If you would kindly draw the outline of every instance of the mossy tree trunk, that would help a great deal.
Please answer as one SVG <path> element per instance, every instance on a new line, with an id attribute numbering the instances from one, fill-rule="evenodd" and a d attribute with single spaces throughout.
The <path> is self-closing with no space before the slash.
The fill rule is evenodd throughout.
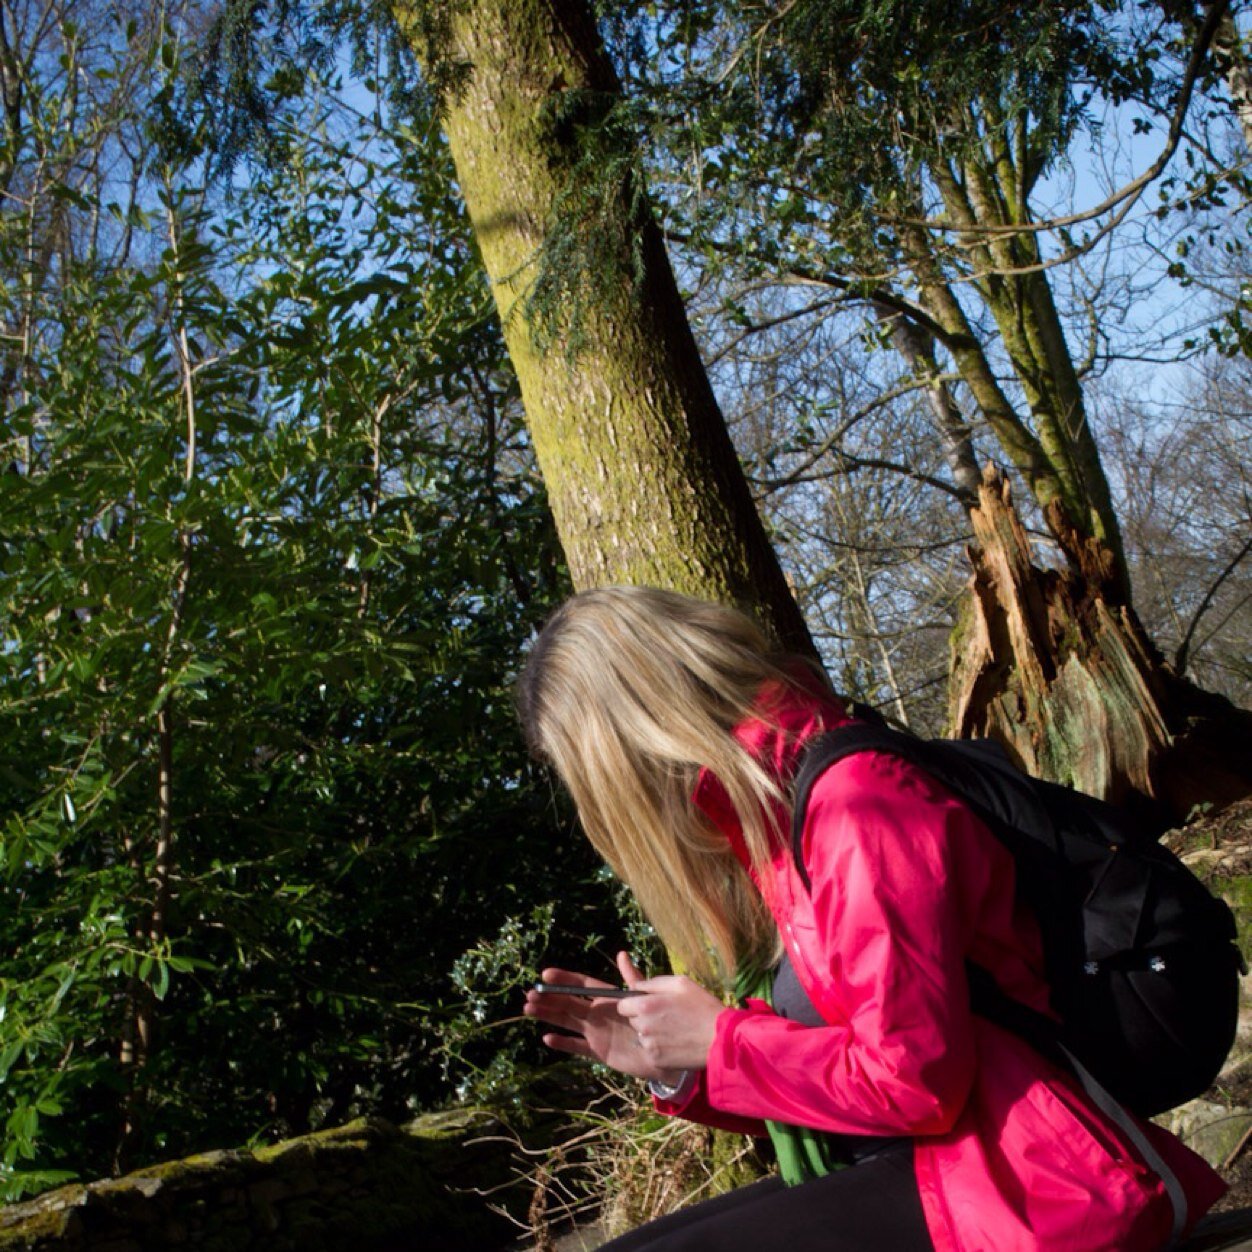
<path id="1" fill-rule="evenodd" d="M 577 138 L 557 121 L 562 104 L 585 95 L 614 99 L 619 90 L 588 7 L 579 0 L 471 0 L 451 11 L 445 48 L 433 47 L 428 14 L 418 0 L 396 0 L 392 10 L 429 69 L 435 56 L 466 67 L 446 99 L 445 127 L 460 187 L 492 287 L 523 401 L 527 423 L 573 580 L 579 589 L 618 582 L 659 586 L 735 603 L 751 611 L 785 648 L 815 657 L 813 642 L 764 529 L 698 352 L 659 230 L 626 172 L 617 193 L 626 209 L 618 223 L 621 237 L 600 240 L 598 251 L 611 255 L 620 281 L 596 283 L 599 299 L 577 310 L 577 342 L 546 342 L 527 299 L 547 236 L 579 158 Z"/>
<path id="2" fill-rule="evenodd" d="M 613 100 L 620 92 L 589 9 L 581 0 L 472 0 L 452 10 L 441 49 L 433 46 L 416 0 L 397 0 L 393 11 L 423 60 L 464 67 L 447 96 L 444 123 L 461 189 L 492 286 L 522 395 L 528 426 L 575 585 L 581 588 L 612 583 L 651 584 L 736 603 L 751 610 L 786 647 L 812 655 L 814 646 L 760 519 L 695 344 L 659 230 L 627 168 L 612 194 L 623 210 L 595 248 L 615 270 L 576 311 L 576 342 L 559 335 L 547 343 L 527 300 L 541 254 L 579 159 L 577 127 L 561 120 L 586 102 Z M 605 232 L 603 215 L 586 228 Z"/>

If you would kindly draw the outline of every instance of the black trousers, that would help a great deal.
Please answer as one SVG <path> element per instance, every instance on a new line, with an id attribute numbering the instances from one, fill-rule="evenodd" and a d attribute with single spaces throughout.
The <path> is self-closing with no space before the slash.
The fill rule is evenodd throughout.
<path id="1" fill-rule="evenodd" d="M 873 1252 L 934 1252 L 923 1214 L 913 1166 L 911 1143 L 903 1143 L 826 1177 L 788 1188 L 777 1178 L 769 1178 L 655 1220 L 602 1246 L 601 1252 Z"/>

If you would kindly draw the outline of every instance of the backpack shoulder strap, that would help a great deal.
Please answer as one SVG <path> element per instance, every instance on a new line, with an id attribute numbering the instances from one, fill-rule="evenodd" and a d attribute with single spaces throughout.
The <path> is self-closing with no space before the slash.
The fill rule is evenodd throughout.
<path id="1" fill-rule="evenodd" d="M 949 790 L 989 825 L 1014 854 L 1021 847 L 1044 847 L 1053 824 L 1033 789 L 1032 782 L 1016 768 L 998 745 L 988 740 L 929 740 L 892 728 L 880 720 L 872 722 L 849 722 L 812 740 L 794 780 L 791 836 L 794 862 L 807 890 L 813 889 L 803 855 L 804 826 L 810 793 L 821 774 L 842 759 L 862 751 L 882 752 L 910 762 Z M 986 972 L 967 962 L 974 1010 L 1023 1037 L 1031 1039 L 1054 1059 L 1060 1059 L 1050 1046 L 1056 1035 L 1055 1024 L 1048 1018 L 1009 998 Z M 1036 838 L 1023 838 L 1013 823 L 1034 822 Z"/>
<path id="2" fill-rule="evenodd" d="M 912 763 L 954 794 L 997 833 L 1016 855 L 1028 842 L 1017 832 L 1030 831 L 1034 842 L 1060 850 L 1055 823 L 1041 797 L 1039 784 L 1019 770 L 1000 745 L 989 739 L 962 740 L 926 739 L 891 727 L 880 719 L 848 722 L 815 738 L 808 746 L 793 784 L 792 845 L 797 867 L 806 885 L 812 887 L 802 857 L 804 820 L 811 790 L 821 773 L 849 755 L 865 751 L 884 752 Z"/>
<path id="3" fill-rule="evenodd" d="M 807 889 L 812 885 L 803 857 L 803 836 L 807 805 L 812 788 L 820 776 L 833 765 L 849 756 L 866 751 L 885 752 L 922 764 L 920 757 L 926 744 L 913 735 L 893 729 L 881 720 L 848 722 L 815 738 L 806 749 L 792 786 L 792 818 L 791 831 L 793 855 L 799 873 Z"/>

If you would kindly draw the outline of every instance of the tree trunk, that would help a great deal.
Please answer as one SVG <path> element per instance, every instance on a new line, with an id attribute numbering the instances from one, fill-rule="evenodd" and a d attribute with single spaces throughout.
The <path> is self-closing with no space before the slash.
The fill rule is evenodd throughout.
<path id="1" fill-rule="evenodd" d="M 998 328 L 1000 338 L 1033 419 L 1034 430 L 1027 456 L 1022 457 L 1020 418 L 986 412 L 990 423 L 1050 520 L 1056 510 L 1062 522 L 1054 535 L 1068 558 L 1076 559 L 1066 545 L 1071 535 L 1098 542 L 1103 551 L 1097 593 L 1130 603 L 1130 578 L 1112 496 L 1087 415 L 1081 385 L 1066 340 L 1047 274 L 1034 268 L 1043 262 L 1036 239 L 1028 233 L 982 236 L 983 230 L 1003 231 L 1031 220 L 1024 200 L 1013 191 L 1020 177 L 1007 154 L 997 161 L 990 150 L 967 157 L 958 169 L 941 161 L 931 164 L 948 215 L 971 230 L 966 242 L 974 261 L 975 283 Z M 944 306 L 922 292 L 943 325 Z M 1012 440 L 1004 440 L 1003 429 L 1016 422 Z M 1089 561 L 1084 571 L 1096 575 L 1098 566 Z M 1037 473 L 1040 459 L 1047 467 L 1046 475 Z M 963 375 L 969 373 L 969 361 L 960 362 Z M 968 125 L 972 131 L 978 126 L 971 114 Z M 934 264 L 927 252 L 927 269 Z"/>
<path id="2" fill-rule="evenodd" d="M 1005 744 L 1029 773 L 1075 785 L 1084 792 L 1130 805 L 1170 823 L 1184 820 L 1200 804 L 1224 804 L 1252 793 L 1252 715 L 1178 677 L 1150 641 L 1131 608 L 1101 595 L 1101 580 L 1074 569 L 1044 570 L 1033 564 L 1030 545 L 1011 500 L 1007 482 L 990 466 L 984 473 L 978 506 L 971 515 L 976 542 L 970 553 L 974 568 L 968 614 L 955 636 L 950 707 L 951 732 L 959 736 L 990 736 Z M 1100 544 L 1092 540 L 1093 560 L 1101 560 Z M 1071 535 L 1071 546 L 1081 554 L 1082 541 Z M 1064 521 L 1053 516 L 1050 526 L 1060 528 Z"/>
<path id="3" fill-rule="evenodd" d="M 646 209 L 624 214 L 619 238 L 606 243 L 621 260 L 622 281 L 578 311 L 579 341 L 540 346 L 527 296 L 545 240 L 578 157 L 578 138 L 554 121 L 564 104 L 616 98 L 621 92 L 586 4 L 563 0 L 472 0 L 450 16 L 451 49 L 434 47 L 424 34 L 417 4 L 399 0 L 395 15 L 425 63 L 450 56 L 468 68 L 447 96 L 444 120 L 459 183 L 492 286 L 522 395 L 528 426 L 575 586 L 646 583 L 731 602 L 751 610 L 786 648 L 812 655 L 814 646 L 760 520 L 697 349 L 658 228 Z M 612 192 L 632 204 L 629 173 Z"/>

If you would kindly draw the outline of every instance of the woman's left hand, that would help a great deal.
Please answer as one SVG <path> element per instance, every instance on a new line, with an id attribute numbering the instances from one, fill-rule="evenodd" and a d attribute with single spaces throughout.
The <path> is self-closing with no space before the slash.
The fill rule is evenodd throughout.
<path id="1" fill-rule="evenodd" d="M 630 1025 L 646 1058 L 659 1070 L 671 1072 L 704 1068 L 715 1036 L 717 1018 L 726 1007 L 718 998 L 690 978 L 680 975 L 663 975 L 644 980 L 625 952 L 618 954 L 617 965 L 628 988 L 648 993 L 619 1001 L 616 1010 Z"/>
<path id="2" fill-rule="evenodd" d="M 602 1062 L 627 1074 L 672 1084 L 680 1081 L 683 1071 L 703 1068 L 715 1034 L 716 1020 L 725 1005 L 689 978 L 669 975 L 645 980 L 626 952 L 618 953 L 617 964 L 626 987 L 647 993 L 621 1000 L 566 997 L 532 990 L 527 993 L 523 1014 L 559 1027 L 564 1033 L 545 1034 L 544 1041 L 552 1049 Z M 543 979 L 579 986 L 610 989 L 610 985 L 577 973 L 553 968 L 543 970 Z"/>

